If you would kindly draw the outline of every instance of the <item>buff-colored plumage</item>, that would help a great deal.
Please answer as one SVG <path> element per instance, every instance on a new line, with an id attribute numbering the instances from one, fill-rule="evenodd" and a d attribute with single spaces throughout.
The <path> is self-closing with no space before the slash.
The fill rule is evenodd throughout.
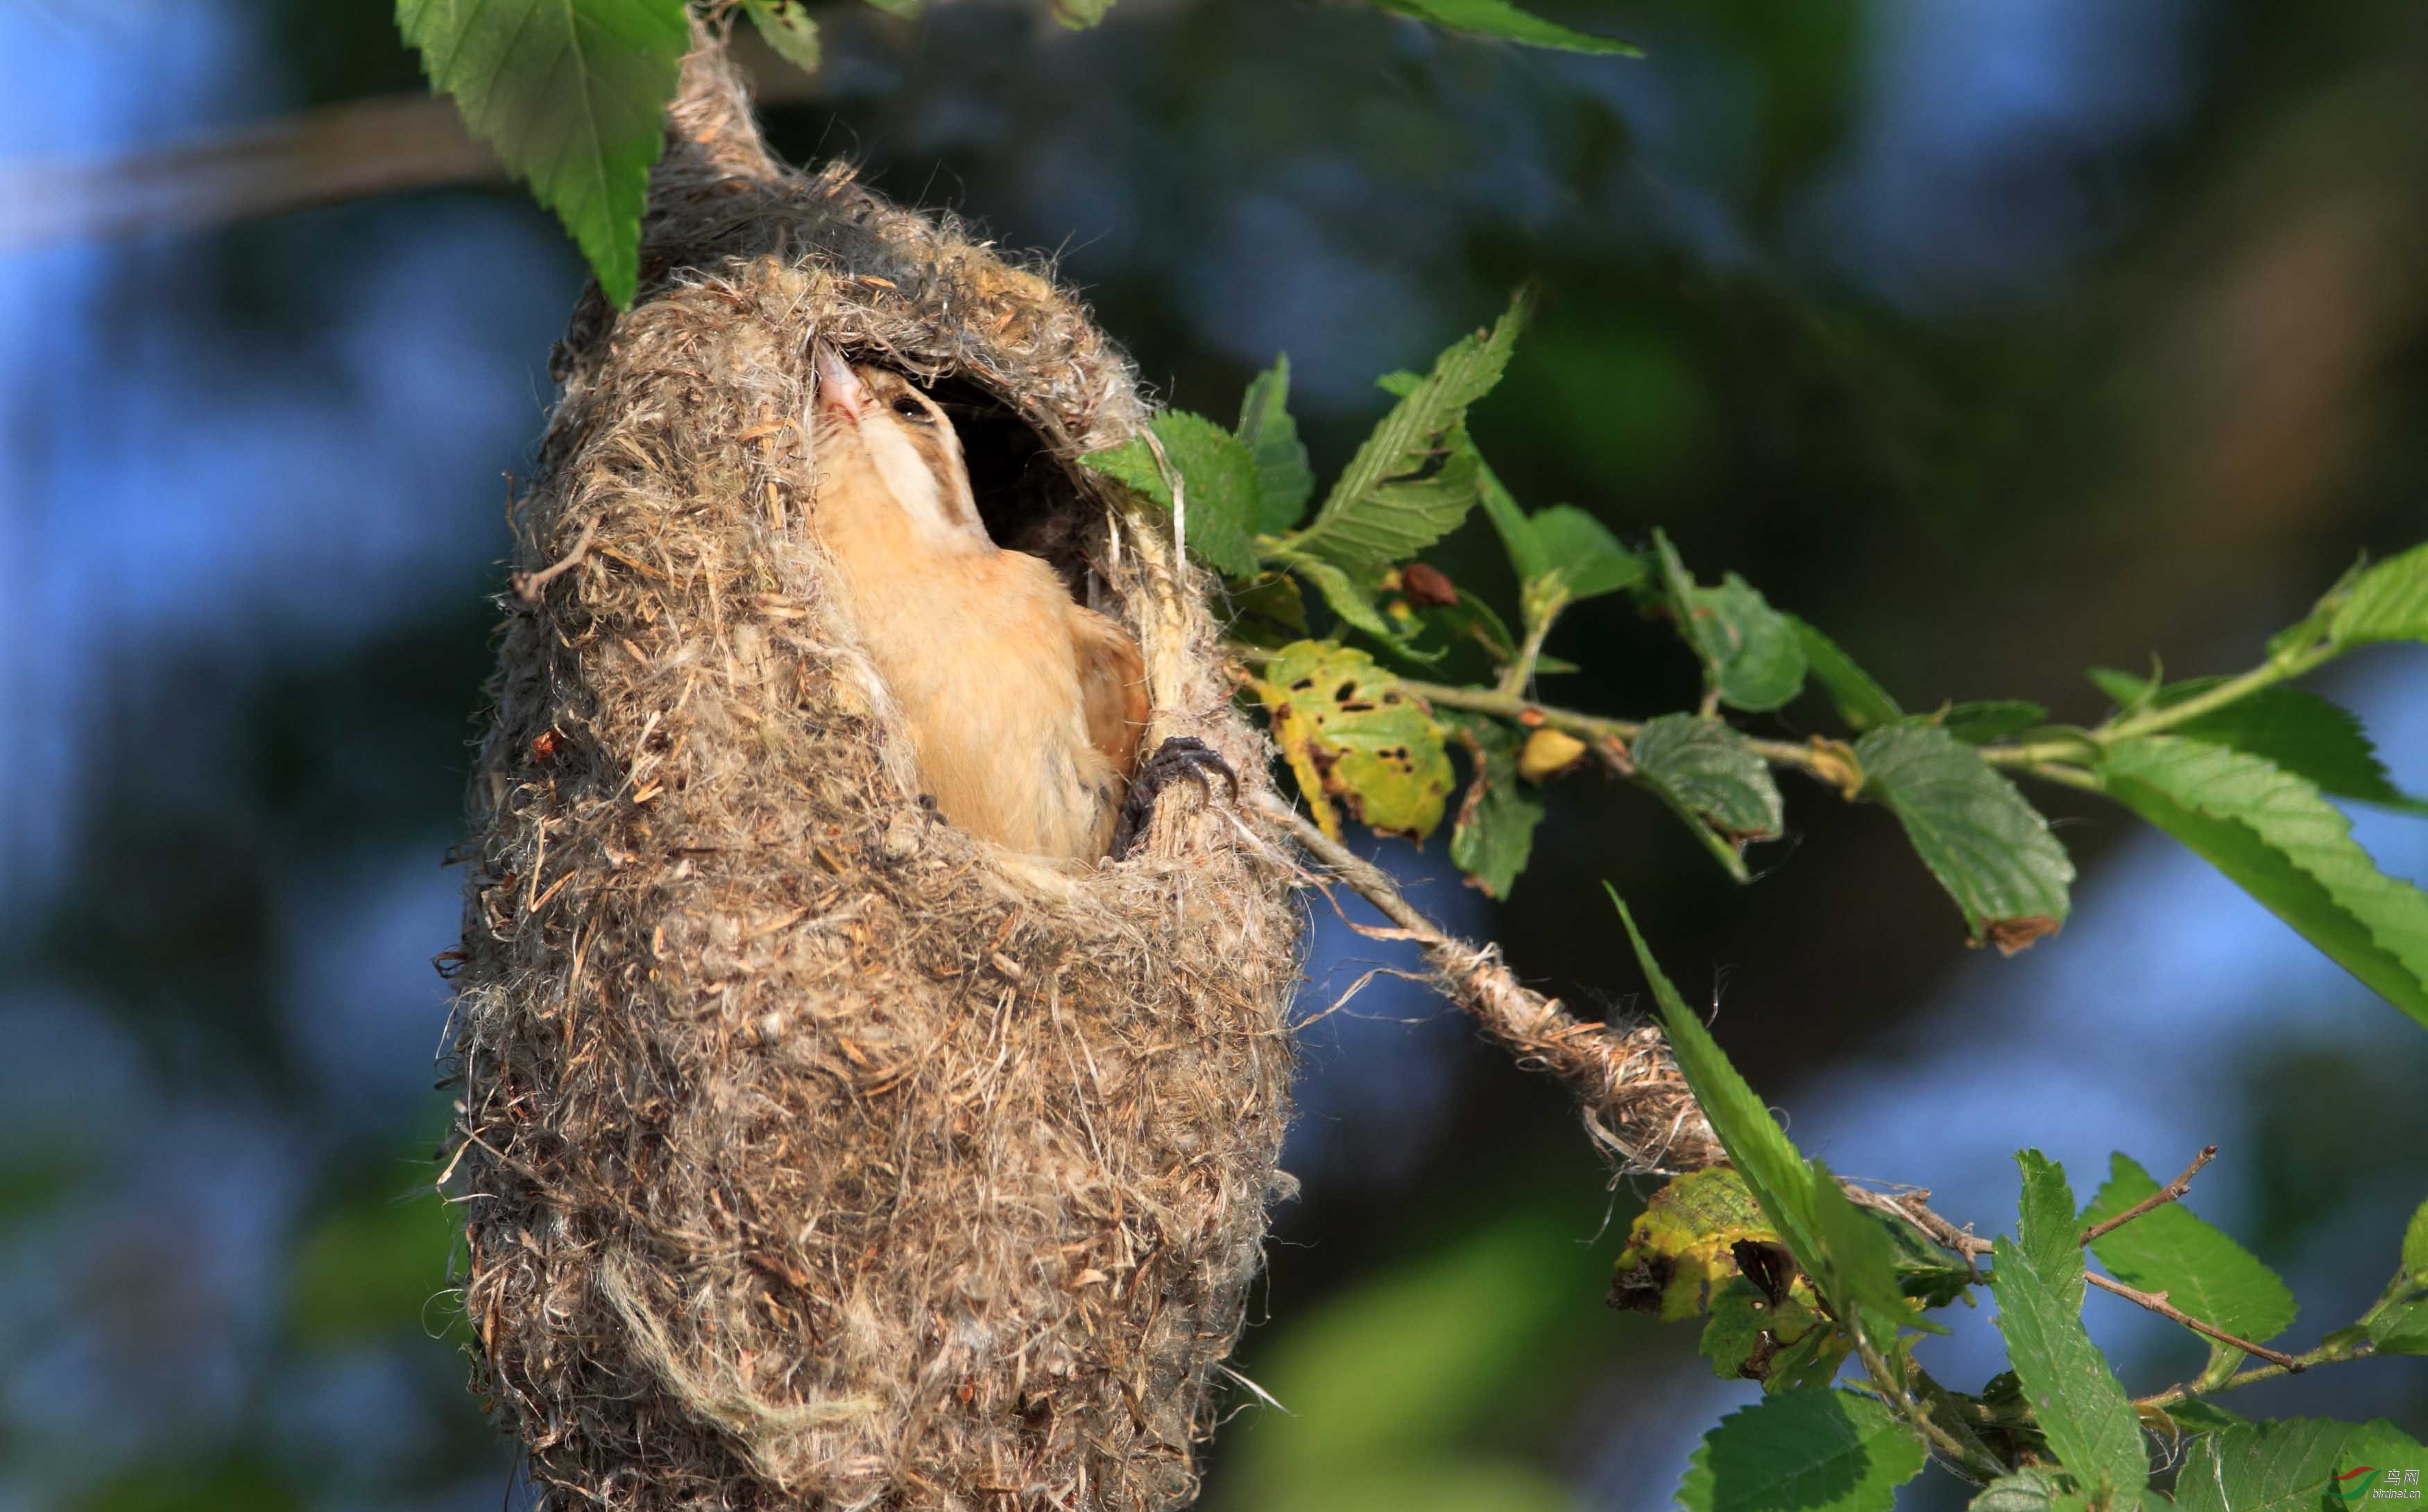
<path id="1" fill-rule="evenodd" d="M 850 364 L 821 348 L 814 412 L 815 533 L 835 564 L 848 614 L 912 734 L 923 787 L 946 820 L 1014 851 L 1091 863 L 1109 851 L 1148 712 L 1138 649 L 1113 621 L 1076 603 L 1042 559 L 996 547 L 978 518 L 956 434 L 943 411 L 895 371 Z"/>

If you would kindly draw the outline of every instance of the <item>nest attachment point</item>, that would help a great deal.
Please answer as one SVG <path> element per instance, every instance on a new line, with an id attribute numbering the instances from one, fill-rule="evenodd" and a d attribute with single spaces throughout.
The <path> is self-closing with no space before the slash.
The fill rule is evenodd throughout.
<path id="1" fill-rule="evenodd" d="M 446 1187 L 465 1216 L 478 1385 L 521 1438 L 551 1507 L 1132 1508 L 1183 1505 L 1275 1196 L 1291 1054 L 1284 1025 L 1300 930 L 1286 867 L 1228 808 L 1177 783 L 1134 859 L 1085 872 L 1012 858 L 943 824 L 918 801 L 902 731 L 832 596 L 815 541 L 808 411 L 812 337 L 904 370 L 955 406 L 997 540 L 1048 558 L 1075 593 L 1138 635 L 1153 703 L 1149 741 L 1190 733 L 1222 752 L 1254 797 L 1267 769 L 1261 737 L 1233 712 L 1200 590 L 1161 536 L 1072 460 L 1128 435 L 1144 415 L 1132 370 L 1067 293 L 951 223 L 890 205 L 838 170 L 804 176 L 769 159 L 719 48 L 690 59 L 644 234 L 641 297 L 621 316 L 586 295 L 555 363 L 563 390 L 515 522 L 518 566 L 472 798 L 454 1058 L 462 1103 Z"/>

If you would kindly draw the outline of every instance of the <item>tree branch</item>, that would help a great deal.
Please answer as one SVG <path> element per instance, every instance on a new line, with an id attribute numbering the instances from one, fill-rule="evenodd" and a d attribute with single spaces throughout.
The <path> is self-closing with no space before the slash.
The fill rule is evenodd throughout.
<path id="1" fill-rule="evenodd" d="M 2168 1302 L 2166 1292 L 2144 1292 L 2095 1273 L 2086 1273 L 2086 1280 L 2094 1287 L 2123 1297 L 2204 1336 L 2272 1363 L 2284 1372 L 2297 1373 L 2307 1368 L 2306 1364 L 2291 1356 L 2245 1340 L 2185 1313 Z"/>
<path id="2" fill-rule="evenodd" d="M 2110 1218 L 2085 1228 L 2078 1241 L 2086 1246 L 2117 1228 L 2162 1206 L 2180 1200 L 2186 1193 L 2192 1179 L 2218 1154 L 2218 1146 L 2210 1144 L 2204 1147 L 2183 1172 L 2173 1181 L 2157 1192 Z"/>

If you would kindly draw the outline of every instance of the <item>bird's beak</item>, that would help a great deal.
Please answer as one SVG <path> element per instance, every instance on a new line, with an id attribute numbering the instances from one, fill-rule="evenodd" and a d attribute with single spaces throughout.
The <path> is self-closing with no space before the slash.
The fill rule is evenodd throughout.
<path id="1" fill-rule="evenodd" d="M 823 341 L 814 345 L 812 355 L 816 379 L 815 403 L 818 408 L 855 424 L 868 408 L 870 398 L 867 388 L 835 348 Z"/>

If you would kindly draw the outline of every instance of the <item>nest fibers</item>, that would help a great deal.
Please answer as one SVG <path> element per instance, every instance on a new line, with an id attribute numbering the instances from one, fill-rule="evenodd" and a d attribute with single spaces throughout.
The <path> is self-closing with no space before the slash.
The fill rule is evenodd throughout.
<path id="1" fill-rule="evenodd" d="M 563 388 L 540 456 L 545 472 L 516 510 L 519 573 L 476 776 L 455 1053 L 464 1089 L 449 1188 L 465 1208 L 480 1385 L 515 1424 L 557 1507 L 1157 1508 L 1189 1502 L 1219 1363 L 1235 1339 L 1274 1194 L 1291 1052 L 1283 1028 L 1299 927 L 1277 855 L 1186 781 L 1164 797 L 1140 854 L 1089 874 L 1012 857 L 944 825 L 918 801 L 905 735 L 837 606 L 817 545 L 808 421 L 812 337 L 921 376 L 954 403 L 997 538 L 1047 556 L 1077 591 L 1137 633 L 1150 675 L 1154 741 L 1193 733 L 1223 753 L 1254 797 L 1267 769 L 1261 739 L 1232 713 L 1208 616 L 1167 543 L 1071 460 L 1128 435 L 1143 416 L 1132 371 L 1066 294 L 947 223 L 891 206 L 836 170 L 803 177 L 768 159 L 719 52 L 691 59 L 644 235 L 642 296 L 627 315 L 588 295 L 555 364 Z"/>

